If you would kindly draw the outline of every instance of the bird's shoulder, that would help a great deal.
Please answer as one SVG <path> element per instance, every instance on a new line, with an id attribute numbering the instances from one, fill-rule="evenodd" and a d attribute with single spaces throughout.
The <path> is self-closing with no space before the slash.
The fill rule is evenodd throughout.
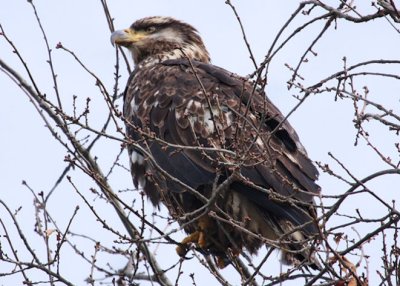
<path id="1" fill-rule="evenodd" d="M 203 122 L 196 123 L 197 129 L 210 124 L 204 118 L 212 114 L 212 120 L 220 114 L 226 116 L 242 117 L 249 123 L 256 125 L 261 121 L 266 130 L 274 133 L 274 137 L 290 152 L 298 151 L 306 156 L 306 151 L 302 145 L 296 132 L 280 111 L 256 84 L 240 76 L 220 67 L 211 64 L 183 59 L 168 60 L 149 66 L 137 67 L 129 78 L 124 98 L 124 115 L 128 118 L 133 116 L 139 119 L 144 124 L 150 122 L 158 126 L 165 123 L 165 120 L 170 112 L 174 111 L 178 123 L 185 127 L 190 123 L 190 118 L 203 119 Z M 203 136 L 209 136 L 208 132 L 203 132 Z"/>

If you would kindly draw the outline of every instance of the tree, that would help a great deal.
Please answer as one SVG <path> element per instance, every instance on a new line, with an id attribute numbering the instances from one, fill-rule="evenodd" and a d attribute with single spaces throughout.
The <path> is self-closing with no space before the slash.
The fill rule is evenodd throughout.
<path id="1" fill-rule="evenodd" d="M 321 271 L 307 271 L 294 266 L 279 269 L 279 262 L 271 249 L 263 249 L 257 257 L 240 256 L 233 265 L 218 270 L 210 258 L 192 250 L 190 260 L 180 260 L 173 250 L 184 234 L 163 209 L 153 209 L 140 190 L 133 190 L 125 150 L 127 143 L 121 112 L 121 93 L 131 69 L 129 55 L 118 49 L 112 54 L 101 54 L 114 62 L 109 66 L 102 66 L 96 45 L 89 45 L 91 26 L 84 28 L 85 42 L 80 45 L 89 50 L 68 47 L 68 34 L 59 34 L 47 24 L 54 15 L 48 14 L 38 3 L 30 1 L 23 7 L 32 9 L 29 28 L 22 41 L 7 22 L 0 22 L 1 41 L 5 51 L 0 58 L 2 80 L 17 87 L 5 97 L 24 96 L 23 107 L 3 106 L 29 124 L 33 113 L 44 123 L 47 133 L 29 134 L 29 129 L 15 130 L 7 119 L 8 132 L 2 132 L 9 141 L 14 131 L 24 134 L 23 141 L 12 141 L 15 147 L 22 145 L 15 153 L 33 152 L 38 154 L 37 169 L 30 171 L 41 179 L 32 186 L 31 180 L 22 181 L 25 191 L 9 190 L 1 192 L 0 277 L 6 281 L 21 281 L 28 284 L 72 285 L 82 283 L 83 276 L 90 285 L 103 283 L 122 285 L 202 285 L 208 283 L 226 285 L 274 285 L 278 284 L 367 285 L 400 285 L 398 226 L 400 215 L 395 200 L 398 195 L 400 110 L 398 106 L 400 82 L 400 60 L 384 54 L 398 43 L 400 15 L 394 1 L 378 1 L 370 7 L 341 0 L 332 6 L 320 1 L 309 0 L 298 3 L 276 31 L 267 30 L 274 35 L 259 60 L 240 16 L 245 7 L 227 0 L 224 10 L 232 11 L 231 21 L 239 27 L 254 69 L 249 76 L 261 83 L 271 97 L 284 86 L 293 96 L 291 106 L 285 114 L 293 124 L 303 109 L 313 113 L 299 130 L 300 135 L 308 134 L 305 145 L 321 170 L 322 197 L 318 199 L 320 224 L 322 228 L 318 256 L 324 267 Z M 340 34 L 352 28 L 367 35 L 367 44 L 383 38 L 373 58 L 361 59 L 360 55 L 371 47 L 363 43 L 362 36 L 344 40 Z M 104 13 L 98 19 L 107 24 L 110 32 L 114 30 L 114 16 L 106 1 L 100 1 L 98 9 Z M 330 42 L 332 49 L 349 48 L 341 60 L 326 61 L 332 54 L 323 47 Z M 334 144 L 344 143 L 346 151 L 338 152 L 323 139 L 335 138 Z M 46 147 L 30 148 L 36 138 L 46 146 L 48 139 L 58 150 Z M 317 155 L 309 145 L 312 139 L 325 156 Z M 377 28 L 387 31 L 386 37 L 366 32 Z M 12 163 L 11 159 L 1 163 L 5 171 Z M 263 40 L 263 28 L 257 34 L 259 41 Z M 291 56 L 292 46 L 297 46 L 295 55 Z M 99 29 L 108 40 L 108 31 Z M 41 70 L 44 61 L 49 66 Z M 24 172 L 17 177 L 30 176 Z M 338 40 L 329 42 L 334 35 Z"/>

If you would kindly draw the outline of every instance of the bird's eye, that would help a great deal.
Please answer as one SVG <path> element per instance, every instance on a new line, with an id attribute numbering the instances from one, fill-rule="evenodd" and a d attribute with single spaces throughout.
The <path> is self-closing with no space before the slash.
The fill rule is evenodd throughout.
<path id="1" fill-rule="evenodd" d="M 144 30 L 149 33 L 154 33 L 152 32 L 156 31 L 156 27 L 152 26 L 148 27 Z"/>

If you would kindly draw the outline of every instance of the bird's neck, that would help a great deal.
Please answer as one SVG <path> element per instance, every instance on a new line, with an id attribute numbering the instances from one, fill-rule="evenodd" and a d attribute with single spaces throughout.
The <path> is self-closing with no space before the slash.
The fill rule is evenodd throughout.
<path id="1" fill-rule="evenodd" d="M 164 51 L 159 51 L 156 53 L 148 53 L 144 52 L 138 53 L 133 53 L 133 58 L 136 66 L 141 67 L 147 67 L 167 60 L 182 59 L 186 59 L 194 61 L 198 61 L 206 63 L 210 63 L 209 55 L 207 51 L 204 47 L 200 47 L 196 45 L 187 44 L 187 45 Z"/>

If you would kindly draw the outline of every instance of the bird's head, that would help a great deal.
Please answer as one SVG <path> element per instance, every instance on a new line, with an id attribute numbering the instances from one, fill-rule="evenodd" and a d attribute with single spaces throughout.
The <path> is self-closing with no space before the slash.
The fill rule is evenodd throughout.
<path id="1" fill-rule="evenodd" d="M 111 40 L 112 44 L 123 46 L 131 51 L 135 65 L 144 64 L 157 62 L 169 59 L 187 58 L 207 63 L 210 61 L 208 53 L 196 29 L 190 25 L 169 17 L 154 16 L 141 19 L 136 21 L 127 29 L 115 31 L 111 36 Z"/>

